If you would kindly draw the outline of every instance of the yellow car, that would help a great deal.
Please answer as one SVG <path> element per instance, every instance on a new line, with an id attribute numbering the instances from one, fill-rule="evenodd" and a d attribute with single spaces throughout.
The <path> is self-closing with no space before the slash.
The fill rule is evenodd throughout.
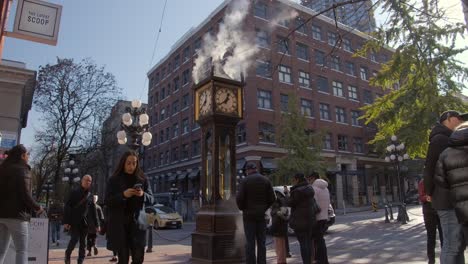
<path id="1" fill-rule="evenodd" d="M 151 207 L 145 209 L 147 210 L 144 210 L 148 213 L 155 213 L 155 218 L 153 227 L 155 229 L 167 227 L 174 227 L 178 229 L 182 228 L 183 221 L 181 216 L 173 209 L 167 206 L 157 204 Z"/>

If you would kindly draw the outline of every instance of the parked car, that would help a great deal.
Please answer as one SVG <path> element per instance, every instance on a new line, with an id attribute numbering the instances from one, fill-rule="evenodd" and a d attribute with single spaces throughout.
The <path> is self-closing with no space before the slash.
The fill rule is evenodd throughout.
<path id="1" fill-rule="evenodd" d="M 149 207 L 148 207 L 144 210 L 148 213 L 153 213 L 155 214 L 154 229 L 172 227 L 174 227 L 178 229 L 182 228 L 183 222 L 182 217 L 173 209 L 167 206 L 165 206 L 161 204 L 156 204 L 156 205 Z"/>

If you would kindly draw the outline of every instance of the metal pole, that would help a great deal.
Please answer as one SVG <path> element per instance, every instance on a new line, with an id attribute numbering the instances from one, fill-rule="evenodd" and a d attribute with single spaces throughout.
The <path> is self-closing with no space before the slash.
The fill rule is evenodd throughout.
<path id="1" fill-rule="evenodd" d="M 401 222 L 403 224 L 407 224 L 407 216 L 406 209 L 404 204 L 404 200 L 402 200 L 404 196 L 401 184 L 400 175 L 400 169 L 399 162 L 397 159 L 396 163 L 397 167 L 397 175 L 399 187 L 400 191 L 399 190 L 400 200 L 400 206 L 398 218 Z"/>

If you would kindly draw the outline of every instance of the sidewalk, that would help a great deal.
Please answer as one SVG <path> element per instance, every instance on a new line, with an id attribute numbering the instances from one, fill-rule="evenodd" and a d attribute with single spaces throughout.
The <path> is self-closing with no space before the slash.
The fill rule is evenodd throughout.
<path id="1" fill-rule="evenodd" d="M 413 264 L 426 264 L 426 235 L 420 206 L 408 207 L 410 222 L 404 226 L 396 222 L 384 223 L 384 212 L 381 208 L 378 212 L 365 211 L 336 216 L 336 224 L 330 228 L 329 233 L 326 238 L 330 263 L 337 264 L 353 263 L 358 264 L 366 263 L 371 264 L 394 264 L 398 263 Z M 190 263 L 191 249 L 191 237 L 178 243 L 163 241 L 154 235 L 155 246 L 152 253 L 146 253 L 145 258 L 145 263 Z M 111 257 L 111 253 L 104 248 L 102 238 L 99 243 L 99 256 L 88 257 L 85 261 L 86 264 L 109 263 L 108 261 Z M 298 241 L 293 236 L 289 239 L 293 258 L 288 259 L 288 263 L 301 264 Z M 63 263 L 64 247 L 50 250 L 49 263 L 55 264 Z M 194 223 L 188 223 L 180 234 L 170 233 L 176 231 L 162 230 L 160 234 L 167 236 L 172 234 L 181 238 L 191 233 L 194 227 Z M 274 248 L 271 237 L 267 237 L 267 263 L 276 263 Z M 76 261 L 77 249 L 74 250 L 72 263 Z M 439 255 L 440 249 L 436 247 L 436 255 Z M 398 214 L 394 213 L 395 220 Z"/>

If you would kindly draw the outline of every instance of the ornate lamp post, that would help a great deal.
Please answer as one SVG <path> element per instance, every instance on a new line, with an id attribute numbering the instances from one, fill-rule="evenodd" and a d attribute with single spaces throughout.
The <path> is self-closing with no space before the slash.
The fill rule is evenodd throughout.
<path id="1" fill-rule="evenodd" d="M 179 193 L 179 190 L 175 183 L 172 183 L 170 190 L 171 194 L 172 192 L 172 197 L 174 208 L 174 210 L 178 211 L 177 210 L 177 201 Z"/>
<path id="2" fill-rule="evenodd" d="M 46 192 L 46 206 L 48 209 L 49 199 L 49 193 L 52 192 L 53 192 L 53 185 L 49 179 L 48 181 L 47 179 L 46 184 L 43 185 L 43 192 Z"/>
<path id="3" fill-rule="evenodd" d="M 401 167 L 400 163 L 407 159 L 409 159 L 409 155 L 405 151 L 405 147 L 404 143 L 398 141 L 397 136 L 393 135 L 391 138 L 391 143 L 386 148 L 387 152 L 387 156 L 385 157 L 385 161 L 393 163 L 396 169 L 397 173 L 398 196 L 400 203 L 399 211 L 397 219 L 403 223 L 401 224 L 407 224 L 408 216 L 406 211 L 405 202 L 405 195 L 404 190 L 401 183 L 403 182 L 401 178 Z"/>
<path id="4" fill-rule="evenodd" d="M 74 182 L 75 183 L 80 181 L 80 177 L 78 175 L 79 170 L 76 166 L 76 162 L 74 161 L 72 156 L 70 154 L 70 159 L 64 170 L 64 176 L 62 179 L 62 181 L 69 184 L 71 188 Z"/>
<path id="5" fill-rule="evenodd" d="M 122 145 L 127 144 L 131 149 L 135 150 L 139 149 L 140 145 L 146 146 L 150 145 L 152 138 L 152 134 L 148 131 L 149 125 L 149 117 L 146 113 L 146 110 L 142 105 L 141 101 L 136 99 L 131 102 L 131 107 L 126 107 L 126 112 L 122 116 L 122 121 L 121 125 L 122 129 L 117 134 L 118 143 Z M 129 136 L 130 140 L 127 140 L 127 135 Z"/>

